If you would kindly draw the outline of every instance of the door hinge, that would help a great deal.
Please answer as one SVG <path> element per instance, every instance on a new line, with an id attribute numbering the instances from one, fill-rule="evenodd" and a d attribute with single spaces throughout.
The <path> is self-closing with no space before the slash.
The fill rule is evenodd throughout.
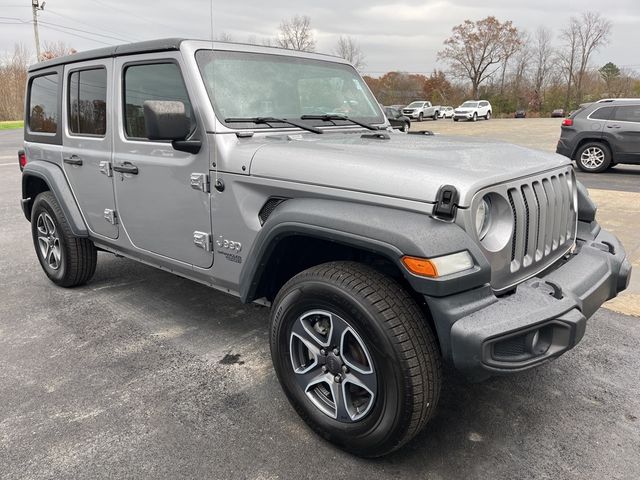
<path id="1" fill-rule="evenodd" d="M 113 225 L 115 225 L 118 223 L 116 211 L 111 209 L 105 209 L 104 212 L 104 219 Z"/>
<path id="2" fill-rule="evenodd" d="M 203 249 L 208 252 L 212 251 L 213 247 L 212 242 L 212 237 L 210 233 L 203 232 L 199 231 L 193 231 L 193 240 L 195 245 Z"/>
<path id="3" fill-rule="evenodd" d="M 100 161 L 99 164 L 99 168 L 100 172 L 108 177 L 112 177 L 113 173 L 112 170 L 112 166 L 110 162 L 106 161 Z"/>
<path id="4" fill-rule="evenodd" d="M 190 184 L 193 189 L 203 191 L 201 192 L 210 193 L 210 184 L 209 175 L 204 173 L 191 173 L 190 178 Z"/>

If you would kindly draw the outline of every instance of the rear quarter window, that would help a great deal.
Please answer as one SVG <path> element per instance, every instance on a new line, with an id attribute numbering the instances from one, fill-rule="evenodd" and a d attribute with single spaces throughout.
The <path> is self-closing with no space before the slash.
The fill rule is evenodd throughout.
<path id="1" fill-rule="evenodd" d="M 59 101 L 60 91 L 59 87 L 60 77 L 57 73 L 51 73 L 33 78 L 30 85 L 28 109 L 28 129 L 32 133 L 56 134 L 58 130 L 59 116 Z"/>
<path id="2" fill-rule="evenodd" d="M 613 111 L 614 107 L 602 107 L 597 109 L 589 115 L 590 120 L 591 119 L 602 120 L 607 120 L 610 118 Z"/>

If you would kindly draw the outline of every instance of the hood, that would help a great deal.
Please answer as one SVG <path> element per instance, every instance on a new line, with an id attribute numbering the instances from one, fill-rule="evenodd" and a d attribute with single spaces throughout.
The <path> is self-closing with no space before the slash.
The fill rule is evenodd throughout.
<path id="1" fill-rule="evenodd" d="M 455 108 L 456 113 L 457 112 L 471 112 L 478 108 L 476 107 L 459 107 Z"/>
<path id="2" fill-rule="evenodd" d="M 542 172 L 570 163 L 567 157 L 495 141 L 466 137 L 434 136 L 391 133 L 389 140 L 362 138 L 362 132 L 348 133 L 327 133 L 322 135 L 274 136 L 259 148 L 252 159 L 249 172 L 252 176 L 311 184 L 431 203 L 435 202 L 438 189 L 445 184 L 454 185 L 460 194 L 460 207 L 467 207 L 474 193 L 485 187 Z"/>

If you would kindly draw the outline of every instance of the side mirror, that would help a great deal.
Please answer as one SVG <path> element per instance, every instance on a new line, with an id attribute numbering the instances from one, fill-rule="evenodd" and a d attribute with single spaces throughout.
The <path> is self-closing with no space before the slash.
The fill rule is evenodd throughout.
<path id="1" fill-rule="evenodd" d="M 151 140 L 170 140 L 174 149 L 194 154 L 199 152 L 201 145 L 201 140 L 186 140 L 191 128 L 191 122 L 187 116 L 184 103 L 179 101 L 156 101 L 148 100 L 143 103 L 143 108 L 147 137 Z"/>
<path id="2" fill-rule="evenodd" d="M 143 105 L 146 132 L 147 136 L 150 140 L 185 140 L 190 131 L 190 122 L 186 115 L 184 103 L 177 101 L 145 101 Z"/>

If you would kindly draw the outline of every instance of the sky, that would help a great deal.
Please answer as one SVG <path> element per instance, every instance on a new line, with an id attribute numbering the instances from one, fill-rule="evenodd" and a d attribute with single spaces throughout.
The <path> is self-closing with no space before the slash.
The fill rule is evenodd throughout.
<path id="1" fill-rule="evenodd" d="M 518 28 L 532 33 L 542 24 L 558 35 L 571 17 L 589 11 L 599 12 L 612 22 L 612 33 L 609 44 L 593 56 L 593 65 L 600 66 L 609 61 L 640 72 L 640 59 L 637 47 L 640 43 L 640 0 L 448 0 L 405 0 L 401 1 L 369 0 L 213 0 L 214 36 L 230 35 L 233 41 L 246 42 L 275 37 L 281 20 L 297 14 L 310 16 L 318 51 L 331 54 L 340 35 L 348 35 L 356 40 L 365 55 L 364 73 L 376 76 L 392 70 L 428 74 L 436 68 L 446 69 L 446 65 L 437 61 L 437 54 L 454 26 L 467 19 L 477 20 L 492 14 L 502 21 L 511 20 Z M 41 41 L 61 41 L 78 50 L 87 50 L 121 43 L 166 37 L 210 38 L 210 0 L 48 0 L 43 11 L 39 13 Z M 35 51 L 30 0 L 0 0 L 0 57 L 12 51 L 17 41 Z"/>

